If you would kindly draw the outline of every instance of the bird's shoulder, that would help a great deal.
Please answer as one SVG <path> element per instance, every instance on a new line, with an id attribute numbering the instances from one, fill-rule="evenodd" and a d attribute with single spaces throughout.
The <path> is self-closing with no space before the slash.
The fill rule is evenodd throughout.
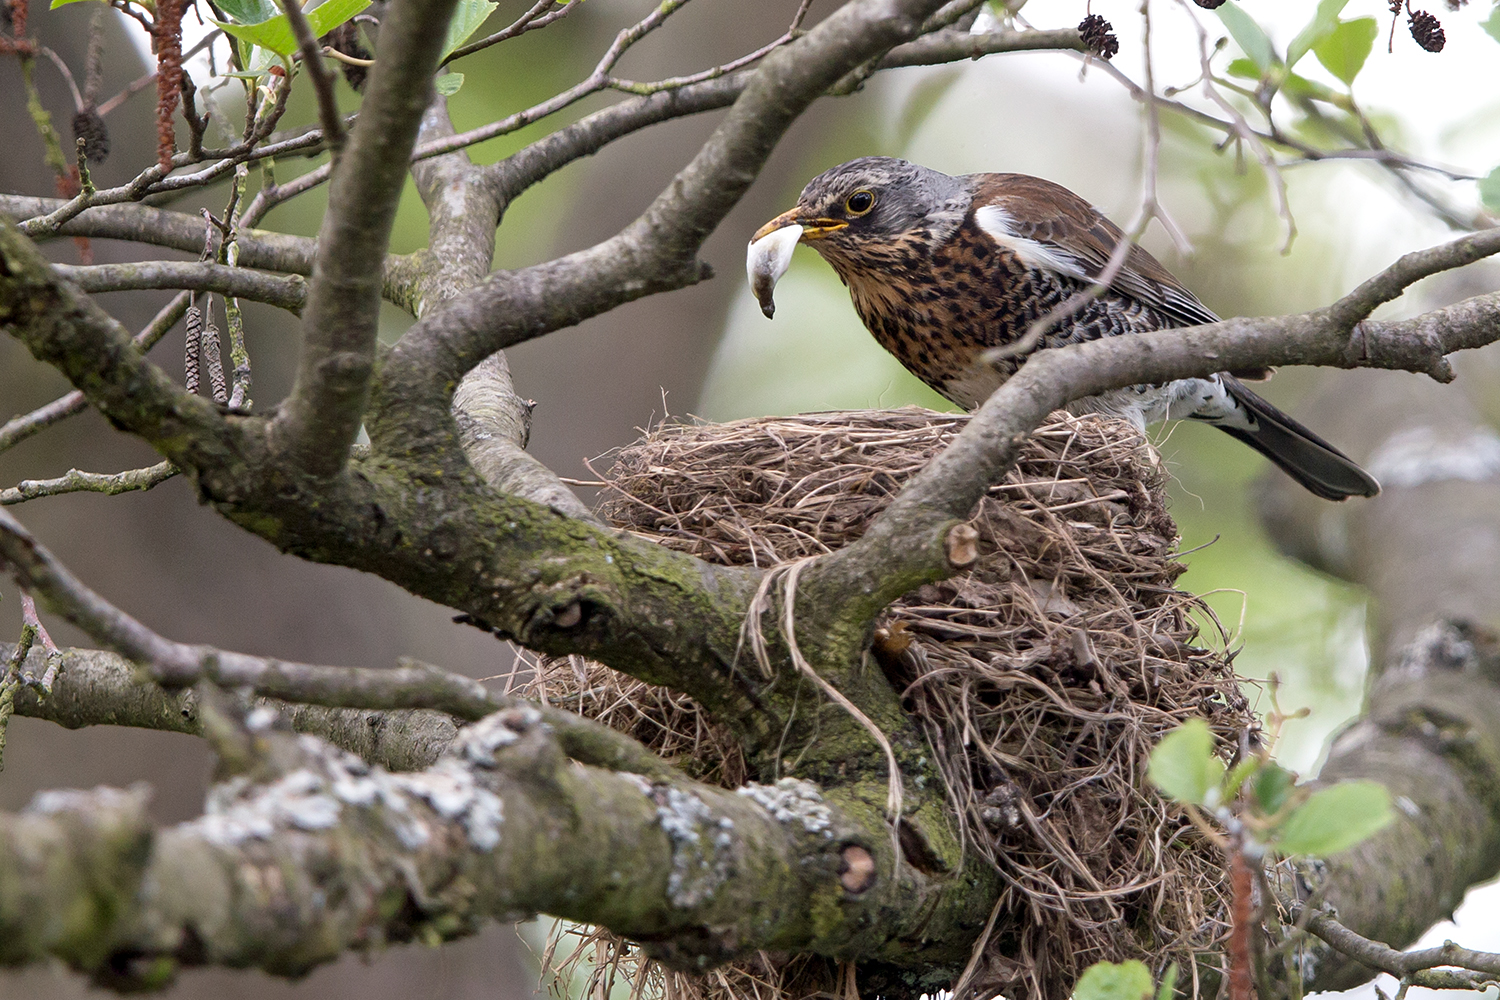
<path id="1" fill-rule="evenodd" d="M 1089 202 L 1060 184 L 1030 175 L 1011 173 L 968 174 L 973 194 L 971 217 L 976 225 L 999 244 L 1018 254 L 1024 262 L 1090 281 L 1102 274 L 1125 233 Z M 1131 246 L 1126 261 L 1110 287 L 1113 291 L 1155 309 L 1182 326 L 1214 322 L 1219 318 L 1143 247 Z"/>

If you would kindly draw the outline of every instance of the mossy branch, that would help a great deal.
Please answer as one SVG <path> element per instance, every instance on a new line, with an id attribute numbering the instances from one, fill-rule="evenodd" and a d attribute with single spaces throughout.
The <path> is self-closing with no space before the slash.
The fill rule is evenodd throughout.
<path id="1" fill-rule="evenodd" d="M 677 968 L 698 969 L 756 949 L 786 949 L 851 959 L 872 958 L 930 976 L 951 975 L 983 921 L 995 888 L 989 879 L 932 881 L 910 865 L 897 866 L 878 814 L 849 791 L 825 796 L 809 783 L 793 781 L 729 791 L 666 775 L 654 780 L 571 763 L 538 710 L 522 706 L 491 715 L 462 731 L 444 756 L 429 769 L 401 775 L 384 772 L 318 741 L 273 730 L 262 719 L 245 735 L 258 760 L 255 773 L 216 787 L 203 818 L 160 829 L 146 820 L 143 791 L 44 792 L 25 812 L 0 817 L 0 964 L 16 966 L 58 958 L 114 988 L 163 987 L 179 967 L 214 963 L 297 976 L 345 952 L 418 937 L 432 942 L 468 934 L 482 922 L 540 912 L 599 923 L 647 944 L 650 953 Z M 859 855 L 858 878 L 846 878 L 851 852 Z"/>

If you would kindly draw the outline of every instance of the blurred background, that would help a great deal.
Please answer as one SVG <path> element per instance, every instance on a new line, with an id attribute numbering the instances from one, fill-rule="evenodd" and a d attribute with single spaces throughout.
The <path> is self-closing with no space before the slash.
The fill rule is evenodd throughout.
<path id="1" fill-rule="evenodd" d="M 742 281 L 744 241 L 820 171 L 859 154 L 899 155 L 951 173 L 996 170 L 1036 173 L 1071 187 L 1125 225 L 1138 210 L 1142 178 L 1142 111 L 1107 74 L 1062 54 L 1036 53 L 881 75 L 853 97 L 819 102 L 781 144 L 765 173 L 704 250 L 719 277 L 694 288 L 644 300 L 510 351 L 517 391 L 538 401 L 530 450 L 562 475 L 593 479 L 584 461 L 625 443 L 664 414 L 720 419 L 821 409 L 947 404 L 903 371 L 863 330 L 837 278 L 810 250 L 800 250 L 779 289 L 776 321 L 763 319 Z M 88 583 L 168 637 L 313 662 L 381 666 L 407 654 L 482 678 L 508 669 L 510 652 L 484 633 L 450 623 L 450 612 L 366 575 L 287 559 L 196 504 L 186 483 L 174 480 L 145 495 L 52 497 L 10 509 Z M 1254 159 L 1214 148 L 1220 138 L 1166 114 L 1161 157 L 1162 200 L 1194 245 L 1182 255 L 1154 224 L 1143 242 L 1221 315 L 1292 313 L 1326 304 L 1403 253 L 1448 239 L 1451 231 L 1373 166 L 1338 161 L 1296 166 L 1284 172 L 1298 235 L 1285 255 L 1286 224 Z M 1159 427 L 1154 435 L 1175 476 L 1172 501 L 1189 570 L 1179 584 L 1206 596 L 1247 679 L 1280 678 L 1282 708 L 1308 707 L 1308 718 L 1290 724 L 1280 754 L 1287 766 L 1310 771 L 1328 735 L 1357 711 L 1368 657 L 1362 593 L 1275 554 L 1256 520 L 1252 493 L 1265 462 L 1210 427 Z M 1393 147 L 1482 176 L 1500 161 L 1499 47 L 1478 27 L 1480 10 L 1445 16 L 1448 50 L 1430 56 L 1398 32 L 1393 55 L 1379 41 L 1354 91 Z M 635 217 L 698 146 L 720 118 L 712 114 L 648 129 L 560 172 L 516 201 L 500 230 L 496 266 L 522 266 L 596 243 Z M 510 928 L 494 928 L 454 947 L 400 947 L 368 960 L 348 959 L 293 985 L 256 973 L 186 972 L 170 997 L 518 996 L 532 992 L 536 973 Z M 150 781 L 163 823 L 199 812 L 210 760 L 194 738 L 102 728 L 76 732 L 14 718 L 0 781 L 0 809 L 19 809 L 38 788 Z M 457 128 L 472 127 L 533 104 L 584 77 L 615 33 L 654 6 L 644 0 L 590 0 L 563 22 L 465 60 L 466 84 L 450 103 Z M 777 36 L 791 17 L 796 0 L 697 0 L 627 56 L 619 71 L 640 80 L 693 71 L 727 60 Z M 151 452 L 86 414 L 0 454 L 0 485 L 81 469 L 109 472 L 152 463 Z M 0 67 L 0 187 L 9 192 L 53 193 L 13 58 Z M 1200 68 L 1196 15 L 1214 40 L 1225 32 L 1210 14 L 1160 0 L 1153 7 L 1157 84 L 1191 88 Z M 247 319 L 257 410 L 271 408 L 290 386 L 298 329 L 280 313 L 250 305 Z M 109 117 L 114 153 L 94 174 L 99 187 L 122 183 L 153 157 L 152 87 Z M 0 422 L 54 399 L 68 387 L 10 339 L 0 340 Z M 1500 285 L 1500 269 L 1479 265 L 1425 282 L 1386 312 L 1406 315 Z M 94 3 L 32 11 L 33 33 L 79 70 Z M 1480 889 L 1458 915 L 1461 930 L 1435 929 L 1474 948 L 1500 949 L 1500 904 Z M 111 21 L 103 95 L 144 73 L 138 26 Z M 0 973 L 0 998 L 82 996 L 86 984 L 62 970 Z M 1500 365 L 1481 355 L 1462 360 L 1458 385 L 1484 414 L 1500 415 Z M 1105 0 L 1093 8 L 1113 21 L 1123 47 L 1115 65 L 1141 79 L 1139 5 Z M 1310 6 L 1247 0 L 1245 7 L 1282 47 L 1310 14 Z M 322 188 L 274 211 L 261 226 L 313 236 L 326 198 Z M 74 101 L 52 65 L 37 62 L 40 93 L 66 138 Z M 164 292 L 105 296 L 114 315 L 136 330 L 170 297 Z M 409 190 L 392 249 L 410 252 L 427 240 L 421 204 Z M 1286 370 L 1259 391 L 1293 412 L 1313 374 Z M 559 124 L 555 118 L 471 151 L 478 162 L 494 161 Z M 1083 0 L 1054 0 L 1032 15 L 1043 28 L 1075 24 L 1088 11 Z M 0 582 L 0 636 L 18 633 L 20 604 L 9 581 Z M 94 240 L 97 261 L 141 259 L 141 248 Z M 180 373 L 181 330 L 155 349 L 159 364 Z M 227 192 L 218 188 L 172 207 L 222 211 Z M 513 20 L 529 3 L 503 0 L 488 29 Z M 1384 2 L 1352 0 L 1345 16 L 1384 15 Z M 285 121 L 316 117 L 303 87 Z M 293 158 L 276 165 L 282 182 L 317 164 Z M 1476 202 L 1471 181 L 1443 189 L 1459 204 Z M 47 244 L 55 260 L 78 261 L 71 240 Z M 408 322 L 392 308 L 382 336 L 394 340 Z M 80 634 L 49 620 L 60 644 L 87 644 Z M 596 97 L 559 117 L 568 121 L 609 102 Z M 1333 85 L 1309 59 L 1298 70 Z M 340 83 L 340 99 L 352 110 L 359 98 Z M 818 0 L 813 22 L 837 6 Z M 241 99 L 225 89 L 225 113 Z"/>

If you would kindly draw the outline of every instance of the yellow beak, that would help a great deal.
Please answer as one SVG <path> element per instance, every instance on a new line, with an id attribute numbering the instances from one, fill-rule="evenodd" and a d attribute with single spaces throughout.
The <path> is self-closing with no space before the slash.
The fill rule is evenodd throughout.
<path id="1" fill-rule="evenodd" d="M 752 242 L 757 241 L 772 232 L 791 225 L 802 225 L 804 230 L 800 242 L 818 239 L 847 226 L 847 222 L 830 218 L 809 218 L 800 206 L 783 213 L 765 224 L 753 235 Z"/>

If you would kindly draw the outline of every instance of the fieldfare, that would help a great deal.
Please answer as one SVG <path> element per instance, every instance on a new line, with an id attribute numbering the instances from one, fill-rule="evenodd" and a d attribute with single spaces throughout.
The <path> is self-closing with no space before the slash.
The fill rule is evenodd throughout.
<path id="1" fill-rule="evenodd" d="M 847 284 L 856 310 L 875 339 L 926 384 L 964 409 L 974 410 L 1024 362 L 1025 355 L 996 358 L 991 349 L 1018 343 L 1034 322 L 1090 284 L 1105 268 L 1123 232 L 1079 196 L 1055 183 L 1022 174 L 986 173 L 954 177 L 898 159 L 868 156 L 840 165 L 811 180 L 794 207 L 757 231 L 747 259 L 752 284 L 768 317 L 772 313 L 771 293 L 799 241 L 813 247 Z M 1378 482 L 1338 450 L 1226 373 L 1115 390 L 1069 404 L 1072 413 L 1098 412 L 1127 418 L 1140 427 L 1165 419 L 1193 419 L 1212 424 L 1259 451 L 1314 494 L 1332 500 L 1378 494 Z M 1105 337 L 1215 322 L 1218 318 L 1143 248 L 1133 246 L 1110 288 L 1049 331 L 1034 349 L 1056 347 Z"/>

